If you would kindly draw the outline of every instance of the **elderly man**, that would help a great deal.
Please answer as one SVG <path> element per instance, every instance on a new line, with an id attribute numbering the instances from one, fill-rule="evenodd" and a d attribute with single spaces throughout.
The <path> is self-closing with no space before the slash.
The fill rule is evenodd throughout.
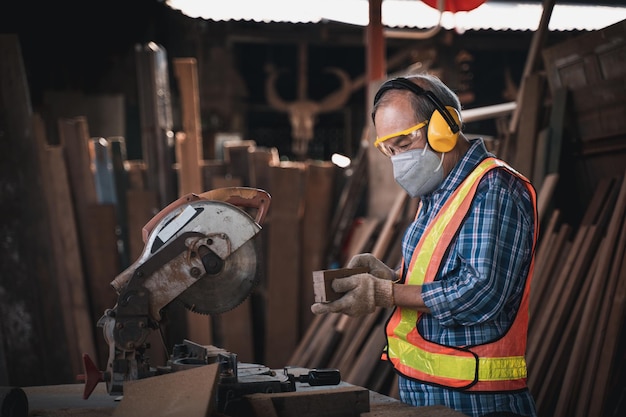
<path id="1" fill-rule="evenodd" d="M 370 272 L 333 280 L 334 291 L 346 293 L 334 302 L 313 304 L 311 308 L 315 314 L 334 312 L 357 316 L 373 312 L 377 306 L 394 308 L 386 326 L 387 345 L 383 354 L 398 375 L 401 401 L 417 406 L 444 405 L 470 416 L 536 416 L 535 404 L 526 384 L 527 369 L 525 359 L 529 295 L 538 231 L 536 193 L 529 181 L 504 162 L 489 153 L 481 139 L 468 140 L 461 131 L 460 104 L 457 96 L 435 76 L 419 75 L 406 78 L 394 78 L 383 83 L 375 97 L 372 114 L 377 136 L 375 146 L 391 160 L 395 180 L 412 197 L 420 200 L 415 219 L 406 230 L 402 243 L 403 262 L 397 272 L 369 254 L 355 255 L 347 267 L 366 266 Z"/>

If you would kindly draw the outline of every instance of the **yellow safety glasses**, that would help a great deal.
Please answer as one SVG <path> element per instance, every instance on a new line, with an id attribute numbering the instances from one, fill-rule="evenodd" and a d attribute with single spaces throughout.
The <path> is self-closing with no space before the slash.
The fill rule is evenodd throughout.
<path id="1" fill-rule="evenodd" d="M 389 157 L 403 152 L 410 149 L 415 140 L 416 133 L 422 128 L 428 124 L 428 119 L 407 129 L 377 138 L 374 144 L 383 154 Z"/>

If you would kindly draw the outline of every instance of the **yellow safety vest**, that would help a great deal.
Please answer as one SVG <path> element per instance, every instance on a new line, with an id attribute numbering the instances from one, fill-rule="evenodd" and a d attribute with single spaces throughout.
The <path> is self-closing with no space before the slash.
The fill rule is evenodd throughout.
<path id="1" fill-rule="evenodd" d="M 427 228 L 414 251 L 409 267 L 405 285 L 420 285 L 433 281 L 448 248 L 464 220 L 469 210 L 481 178 L 492 169 L 504 167 L 526 183 L 535 208 L 535 228 L 532 258 L 520 306 L 512 325 L 501 338 L 486 344 L 469 347 L 457 347 L 438 344 L 424 339 L 417 330 L 417 323 L 421 316 L 417 310 L 397 307 L 387 323 L 387 350 L 383 357 L 389 359 L 397 371 L 409 378 L 428 383 L 466 391 L 508 391 L 526 388 L 527 371 L 525 357 L 530 285 L 534 264 L 534 249 L 537 241 L 538 225 L 536 210 L 536 193 L 529 181 L 502 161 L 494 158 L 487 158 L 478 165 L 456 190 Z"/>

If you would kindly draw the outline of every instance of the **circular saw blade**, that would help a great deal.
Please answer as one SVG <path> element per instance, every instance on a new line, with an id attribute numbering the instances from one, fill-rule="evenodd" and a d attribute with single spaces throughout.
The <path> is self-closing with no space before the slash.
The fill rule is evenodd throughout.
<path id="1" fill-rule="evenodd" d="M 257 250 L 254 239 L 250 239 L 224 260 L 223 268 L 219 273 L 214 275 L 206 273 L 196 282 L 178 296 L 178 300 L 182 302 L 187 309 L 202 314 L 219 314 L 229 311 L 243 302 L 252 291 L 258 281 L 257 268 Z"/>

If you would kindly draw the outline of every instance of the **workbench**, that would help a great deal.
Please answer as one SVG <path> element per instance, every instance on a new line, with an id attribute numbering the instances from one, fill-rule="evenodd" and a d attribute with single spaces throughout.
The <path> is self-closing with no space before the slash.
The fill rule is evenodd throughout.
<path id="1" fill-rule="evenodd" d="M 84 384 L 73 384 L 46 386 L 22 387 L 28 398 L 29 408 L 29 417 L 111 417 L 120 402 L 120 398 L 108 394 L 105 384 L 101 382 L 86 401 L 83 397 Z M 402 403 L 396 399 L 369 390 L 370 411 L 359 415 L 363 417 L 466 417 L 465 415 L 442 406 L 412 407 Z M 311 390 L 328 389 L 328 387 L 311 387 L 307 384 L 303 384 L 296 389 L 303 391 Z M 344 382 L 341 382 L 338 388 L 352 386 Z"/>

